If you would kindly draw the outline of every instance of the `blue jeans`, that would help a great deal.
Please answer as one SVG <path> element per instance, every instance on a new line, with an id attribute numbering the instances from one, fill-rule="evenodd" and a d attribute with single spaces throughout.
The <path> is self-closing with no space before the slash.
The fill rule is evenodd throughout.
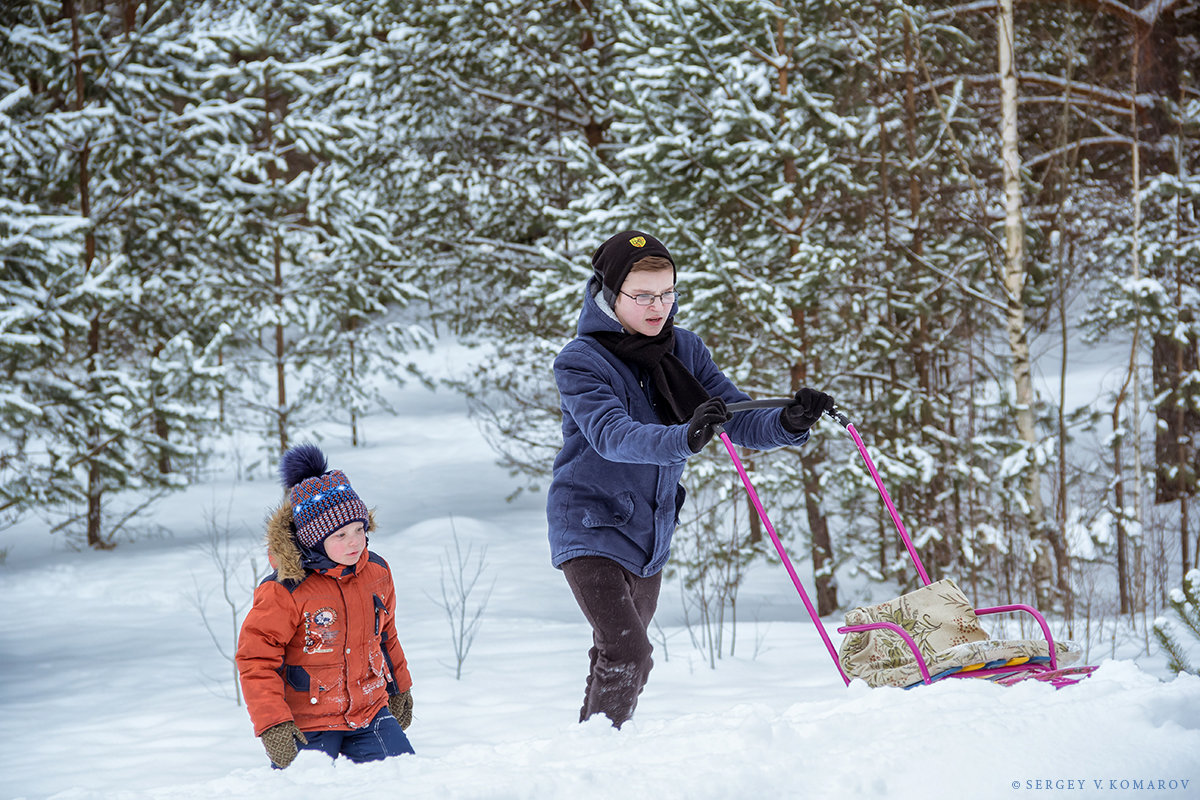
<path id="1" fill-rule="evenodd" d="M 405 754 L 413 754 L 414 750 L 398 722 L 385 706 L 366 728 L 349 731 L 344 730 L 306 731 L 307 744 L 297 743 L 298 748 L 304 750 L 320 750 L 335 759 L 340 754 L 357 763 L 381 760 L 387 757 Z"/>

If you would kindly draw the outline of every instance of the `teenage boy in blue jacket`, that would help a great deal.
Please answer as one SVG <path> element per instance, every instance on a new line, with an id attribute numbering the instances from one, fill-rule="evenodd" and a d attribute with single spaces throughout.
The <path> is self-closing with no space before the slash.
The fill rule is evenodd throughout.
<path id="1" fill-rule="evenodd" d="M 686 492 L 679 483 L 686 461 L 714 437 L 714 425 L 723 425 L 735 443 L 759 450 L 806 443 L 810 427 L 835 404 L 830 395 L 808 388 L 801 389 L 788 407 L 729 414 L 725 404 L 749 399 L 715 365 L 707 348 L 696 334 L 673 325 L 677 299 L 675 266 L 664 244 L 644 232 L 626 231 L 609 238 L 592 256 L 593 274 L 585 289 L 577 337 L 565 346 L 553 364 L 563 415 L 563 447 L 556 459 L 547 504 L 552 563 L 561 569 L 594 633 L 581 721 L 602 712 L 618 727 L 632 715 L 652 665 L 648 627 L 656 608 L 663 570 Z"/>

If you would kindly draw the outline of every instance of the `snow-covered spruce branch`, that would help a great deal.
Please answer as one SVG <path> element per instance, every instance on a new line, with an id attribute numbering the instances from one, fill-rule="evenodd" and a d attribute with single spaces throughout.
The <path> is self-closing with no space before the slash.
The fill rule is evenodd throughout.
<path id="1" fill-rule="evenodd" d="M 984 218 L 988 203 L 983 181 L 979 180 L 965 154 L 962 144 L 953 127 L 951 113 L 947 111 L 940 92 L 931 87 L 928 91 L 942 122 L 942 129 L 948 140 L 961 170 L 968 180 L 972 191 L 976 198 L 980 218 Z M 926 84 L 932 87 L 933 79 L 923 49 L 919 44 L 915 49 L 917 62 Z M 906 7 L 905 15 L 913 29 L 918 28 L 911 17 L 911 13 Z"/>
<path id="2" fill-rule="evenodd" d="M 534 260 L 527 265 L 528 270 L 556 271 L 565 266 L 570 267 L 573 263 L 570 259 L 563 257 L 561 253 L 550 249 L 491 238 L 475 236 L 466 236 L 459 240 L 453 240 L 435 237 L 429 237 L 430 241 L 448 246 L 467 244 L 477 247 L 491 247 L 497 250 L 512 252 L 532 257 Z"/>
<path id="3" fill-rule="evenodd" d="M 1002 310 L 1006 308 L 1005 304 L 992 298 L 968 285 L 959 277 L 943 270 L 918 254 L 906 245 L 899 244 L 899 248 L 910 261 L 927 269 L 942 277 L 956 286 L 966 294 L 997 309 Z"/>
<path id="4" fill-rule="evenodd" d="M 1200 644 L 1200 570 L 1191 570 L 1184 579 L 1182 588 L 1173 590 L 1170 594 L 1169 601 L 1185 632 Z M 1168 655 L 1168 668 L 1176 672 L 1200 673 L 1188 657 L 1187 648 L 1176 636 L 1179 627 L 1166 617 L 1159 617 L 1154 622 L 1153 627 L 1156 638 Z"/>
<path id="5" fill-rule="evenodd" d="M 606 125 L 611 121 L 611 117 L 603 120 L 589 120 L 568 112 L 541 103 L 525 100 L 514 95 L 509 95 L 472 85 L 461 79 L 456 75 L 449 74 L 443 70 L 434 69 L 432 74 L 465 92 L 506 105 L 533 110 L 552 118 L 582 128 L 592 123 Z"/>
<path id="6" fill-rule="evenodd" d="M 1123 136 L 1097 136 L 1074 141 L 1054 149 L 1025 159 L 1024 168 L 1029 169 L 1069 153 L 1089 147 L 1106 146 L 1132 147 L 1134 143 L 1133 137 Z M 1139 143 L 1143 150 L 1151 149 L 1146 142 Z"/>
<path id="7" fill-rule="evenodd" d="M 531 63 L 539 65 L 549 73 L 557 73 L 556 77 L 567 82 L 574 93 L 584 105 L 590 108 L 592 104 L 589 93 L 579 82 L 569 69 L 564 69 L 559 53 L 555 53 L 553 57 L 541 52 L 531 45 L 522 28 L 511 26 L 508 16 L 493 15 L 488 17 L 483 17 L 482 22 L 492 22 L 487 27 L 490 40 L 505 39 L 509 45 L 528 57 Z M 576 11 L 592 16 L 592 8 L 576 1 Z M 612 121 L 611 116 L 603 120 L 599 120 L 595 123 L 605 127 Z M 524 105 L 526 107 L 544 112 L 545 106 Z M 475 88 L 463 85 L 459 86 L 466 91 L 475 92 Z M 612 43 L 598 43 L 600 50 Z M 587 122 L 582 124 L 577 121 L 576 125 L 586 126 Z M 497 94 L 489 99 L 499 99 Z M 507 99 L 499 102 L 514 102 Z"/>
<path id="8" fill-rule="evenodd" d="M 107 447 L 126 435 L 125 431 L 121 431 L 98 443 L 86 452 L 78 455 L 68 462 L 67 466 L 72 469 L 94 458 Z M 146 423 L 153 416 L 153 412 L 147 412 L 130 424 L 129 428 L 135 428 Z M 0 513 L 18 504 L 22 498 L 16 498 L 0 505 Z"/>
<path id="9" fill-rule="evenodd" d="M 820 193 L 812 197 L 809 202 L 802 202 L 802 212 L 798 215 L 794 213 L 785 218 L 778 213 L 777 205 L 766 192 L 753 186 L 736 189 L 730 188 L 730 197 L 746 211 L 761 218 L 785 236 L 800 236 L 820 219 L 829 207 L 829 200 Z M 764 141 L 774 146 L 777 151 L 786 152 L 790 145 L 782 137 L 778 128 L 769 123 L 764 115 L 754 115 L 751 121 Z M 670 119 L 660 117 L 644 104 L 638 103 L 645 123 L 656 134 L 663 137 L 671 137 Z M 677 153 L 698 170 L 712 176 L 718 183 L 723 182 L 723 176 L 704 159 L 687 148 L 683 148 Z M 754 103 L 741 86 L 729 84 L 724 81 L 720 84 L 730 100 L 740 96 L 744 106 L 753 107 Z M 709 69 L 717 70 L 710 64 Z"/>
<path id="10" fill-rule="evenodd" d="M 1179 5 L 1179 0 L 1150 0 L 1143 9 L 1135 9 L 1125 3 L 1114 0 L 1070 0 L 1070 4 L 1079 8 L 1094 10 L 1132 25 L 1153 26 L 1166 13 Z M 994 13 L 998 7 L 998 0 L 978 0 L 928 12 L 924 18 L 930 21 L 938 21 L 964 15 L 980 13 Z M 1030 4 L 1034 3 L 1067 5 L 1066 0 L 1022 0 L 1022 4 Z"/>
<path id="11" fill-rule="evenodd" d="M 165 490 L 153 491 L 141 498 L 138 503 L 124 512 L 115 522 L 110 524 L 108 531 L 104 538 L 104 548 L 110 548 L 115 546 L 116 537 L 127 524 L 138 517 L 146 510 L 154 506 L 169 493 Z M 87 513 L 86 509 L 78 513 L 72 514 L 49 529 L 50 534 L 55 534 L 87 518 Z M 0 512 L 9 507 L 11 503 L 0 508 Z"/>
<path id="12" fill-rule="evenodd" d="M 1142 110 L 1151 110 L 1155 104 L 1153 95 L 1149 93 L 1134 94 L 1043 73 L 1017 71 L 1018 80 L 1021 85 L 1036 86 L 1059 90 L 1058 94 L 1044 95 L 1041 102 L 1070 102 L 1075 106 L 1092 107 L 1112 113 L 1127 114 L 1131 104 L 1135 104 Z M 971 75 L 956 75 L 934 79 L 929 77 L 915 88 L 917 92 L 942 91 L 947 87 L 962 83 L 974 86 L 990 86 L 999 83 L 995 74 L 975 74 Z M 1022 105 L 1031 102 L 1030 98 L 1022 97 Z"/>

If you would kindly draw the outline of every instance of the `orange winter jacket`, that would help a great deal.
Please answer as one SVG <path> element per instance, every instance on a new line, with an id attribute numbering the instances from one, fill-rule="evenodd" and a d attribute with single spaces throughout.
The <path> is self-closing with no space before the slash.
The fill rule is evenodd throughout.
<path id="1" fill-rule="evenodd" d="M 395 596 L 391 570 L 383 559 L 367 550 L 353 567 L 338 566 L 324 570 L 306 570 L 301 564 L 301 554 L 295 539 L 290 506 L 286 504 L 274 513 L 268 524 L 268 553 L 276 572 L 257 587 L 252 607 L 240 628 L 236 660 L 243 691 L 256 736 L 274 725 L 293 720 L 300 730 L 353 730 L 367 726 L 377 713 L 387 705 L 389 695 L 410 690 L 412 682 L 395 627 Z M 373 514 L 367 530 L 374 530 Z"/>

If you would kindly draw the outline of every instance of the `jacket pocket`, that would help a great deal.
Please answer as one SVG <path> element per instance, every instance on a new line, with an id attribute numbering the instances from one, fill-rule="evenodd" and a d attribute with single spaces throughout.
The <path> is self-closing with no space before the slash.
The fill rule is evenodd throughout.
<path id="1" fill-rule="evenodd" d="M 628 523 L 633 516 L 635 508 L 635 498 L 631 492 L 623 492 L 615 496 L 596 498 L 589 506 L 582 517 L 582 524 L 586 527 L 618 527 Z"/>
<path id="2" fill-rule="evenodd" d="M 319 708 L 325 713 L 329 710 L 344 710 L 348 702 L 347 689 L 344 683 L 343 670 L 341 666 L 330 666 L 326 667 L 310 666 L 307 671 L 308 675 L 308 686 L 299 692 L 307 697 L 302 700 L 303 704 Z"/>
<path id="3" fill-rule="evenodd" d="M 362 694 L 369 700 L 381 694 L 386 697 L 388 693 L 387 685 L 392 679 L 390 672 L 387 668 L 384 653 L 380 648 L 369 652 L 366 665 L 367 671 L 360 683 Z"/>
<path id="4" fill-rule="evenodd" d="M 390 676 L 386 666 L 386 661 L 383 651 L 379 649 L 370 652 L 369 659 L 369 666 L 371 677 L 382 677 L 390 679 Z"/>

